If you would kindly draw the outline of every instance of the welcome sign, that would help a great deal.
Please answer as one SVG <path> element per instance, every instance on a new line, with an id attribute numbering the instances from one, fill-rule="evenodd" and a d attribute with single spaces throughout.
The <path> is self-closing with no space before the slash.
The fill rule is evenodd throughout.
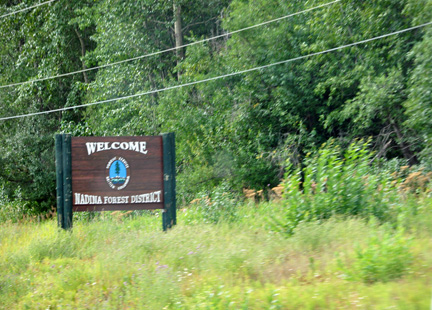
<path id="1" fill-rule="evenodd" d="M 57 199 L 58 205 L 59 223 L 63 228 L 71 228 L 72 212 L 85 211 L 163 209 L 163 229 L 175 224 L 175 158 L 174 133 L 157 136 L 103 137 L 72 137 L 68 135 L 56 135 Z M 70 221 L 70 227 L 67 222 Z"/>
<path id="2" fill-rule="evenodd" d="M 148 136 L 146 137 L 72 137 L 71 142 L 72 150 L 72 175 L 73 211 L 130 210 L 153 209 L 163 209 L 163 149 L 161 136 Z"/>

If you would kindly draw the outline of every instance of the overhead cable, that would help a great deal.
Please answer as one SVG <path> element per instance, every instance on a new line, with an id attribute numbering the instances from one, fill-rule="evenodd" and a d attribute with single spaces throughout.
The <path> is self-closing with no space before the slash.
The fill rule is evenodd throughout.
<path id="1" fill-rule="evenodd" d="M 49 1 L 43 2 L 32 6 L 17 10 L 0 16 L 0 18 L 3 18 L 12 15 L 29 10 L 43 5 L 48 4 L 57 0 L 51 0 Z"/>
<path id="2" fill-rule="evenodd" d="M 94 67 L 84 69 L 58 75 L 35 79 L 23 82 L 14 83 L 0 86 L 0 89 L 5 88 L 17 86 L 34 82 L 38 82 L 48 80 L 69 76 L 77 74 L 95 70 L 113 66 L 157 55 L 165 53 L 190 46 L 214 40 L 220 38 L 227 37 L 237 33 L 255 28 L 262 26 L 285 19 L 298 15 L 302 14 L 340 2 L 342 0 L 336 0 L 331 2 L 297 12 L 264 22 L 257 24 L 244 28 L 229 32 L 209 38 L 204 39 L 193 42 L 179 46 L 166 49 L 135 57 Z"/>
<path id="3" fill-rule="evenodd" d="M 260 70 L 275 66 L 292 62 L 336 51 L 377 40 L 421 28 L 432 24 L 432 20 L 431 22 L 426 23 L 401 30 L 371 38 L 348 44 L 326 50 L 305 55 L 294 58 L 248 69 L 214 77 L 177 85 L 159 89 L 144 92 L 126 96 L 120 97 L 84 104 L 45 111 L 0 118 L 0 121 L 20 118 L 51 113 L 58 112 L 91 106 L 138 97 L 151 94 L 158 93 L 170 90 L 203 83 L 221 79 L 246 73 Z"/>

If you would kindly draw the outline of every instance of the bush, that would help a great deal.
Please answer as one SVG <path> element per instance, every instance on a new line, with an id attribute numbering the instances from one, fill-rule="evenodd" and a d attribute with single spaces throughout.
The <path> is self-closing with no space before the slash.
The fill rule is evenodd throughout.
<path id="1" fill-rule="evenodd" d="M 362 281 L 366 283 L 383 282 L 387 282 L 402 277 L 414 259 L 409 251 L 409 241 L 403 235 L 401 231 L 395 234 L 390 228 L 386 231 L 382 231 L 381 233 L 370 238 L 365 246 L 357 246 L 355 253 L 355 257 L 351 265 L 345 259 L 345 262 L 339 261 L 340 267 L 349 280 Z"/>
<path id="2" fill-rule="evenodd" d="M 193 200 L 190 207 L 184 210 L 185 214 L 184 217 L 184 221 L 189 224 L 192 223 L 209 223 L 230 222 L 235 220 L 237 216 L 237 203 L 238 201 L 235 194 L 230 189 L 226 183 L 223 183 L 210 192 L 202 192 L 199 196 L 199 198 Z"/>
<path id="3" fill-rule="evenodd" d="M 372 216 L 383 222 L 396 220 L 399 206 L 399 196 L 396 189 L 397 183 L 389 172 L 379 169 L 371 164 L 372 154 L 368 149 L 368 143 L 360 141 L 350 145 L 346 151 L 342 152 L 339 146 L 335 145 L 331 142 L 323 145 L 316 155 L 307 157 L 304 169 L 294 169 L 290 166 L 283 182 L 284 192 L 282 201 L 285 212 L 284 218 L 274 219 L 274 227 L 279 230 L 291 235 L 299 223 L 304 222 L 327 219 L 334 215 L 359 216 L 367 218 Z"/>
<path id="4" fill-rule="evenodd" d="M 20 188 L 18 187 L 15 192 L 15 200 L 10 199 L 5 190 L 3 185 L 0 189 L 0 223 L 3 222 L 10 221 L 15 223 L 23 219 L 27 215 L 31 214 L 31 208 L 22 200 Z"/>

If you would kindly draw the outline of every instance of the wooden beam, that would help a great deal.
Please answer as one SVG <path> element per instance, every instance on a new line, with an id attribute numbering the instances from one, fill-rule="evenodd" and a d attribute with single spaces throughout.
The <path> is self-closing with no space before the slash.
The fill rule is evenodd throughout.
<path id="1" fill-rule="evenodd" d="M 164 185 L 164 207 L 162 219 L 163 223 L 163 230 L 165 231 L 170 228 L 176 225 L 176 200 L 175 159 L 175 137 L 174 133 L 168 133 L 162 134 L 163 144 L 163 153 Z"/>

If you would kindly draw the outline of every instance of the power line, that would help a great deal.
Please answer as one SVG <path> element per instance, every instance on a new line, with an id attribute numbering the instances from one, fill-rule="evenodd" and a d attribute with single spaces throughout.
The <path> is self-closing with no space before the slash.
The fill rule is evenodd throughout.
<path id="1" fill-rule="evenodd" d="M 49 1 L 44 2 L 28 7 L 15 11 L 8 13 L 4 15 L 1 15 L 0 18 L 3 18 L 12 15 L 35 8 L 43 5 L 48 4 L 57 0 L 51 0 Z"/>
<path id="2" fill-rule="evenodd" d="M 149 91 L 141 93 L 94 102 L 90 103 L 56 109 L 40 112 L 19 115 L 0 118 L 0 121 L 20 118 L 64 111 L 79 108 L 97 105 L 110 102 L 128 99 L 161 92 L 184 87 L 221 79 L 242 74 L 260 70 L 275 66 L 292 62 L 336 51 L 346 48 L 366 43 L 391 36 L 403 33 L 424 27 L 432 24 L 432 20 L 431 22 L 426 23 L 390 33 L 367 39 L 333 48 L 322 51 L 309 54 L 270 64 L 252 68 L 223 75 L 187 83 Z"/>
<path id="3" fill-rule="evenodd" d="M 209 38 L 193 42 L 176 47 L 174 47 L 131 58 L 90 68 L 88 68 L 71 72 L 43 78 L 35 79 L 23 82 L 14 83 L 6 85 L 0 86 L 0 89 L 5 88 L 26 84 L 34 82 L 38 82 L 57 78 L 64 77 L 95 70 L 113 66 L 157 55 L 198 44 L 229 36 L 237 33 L 255 28 L 285 19 L 298 15 L 302 14 L 340 2 L 342 0 L 337 0 L 301 11 L 287 15 L 251 26 L 226 33 Z"/>

